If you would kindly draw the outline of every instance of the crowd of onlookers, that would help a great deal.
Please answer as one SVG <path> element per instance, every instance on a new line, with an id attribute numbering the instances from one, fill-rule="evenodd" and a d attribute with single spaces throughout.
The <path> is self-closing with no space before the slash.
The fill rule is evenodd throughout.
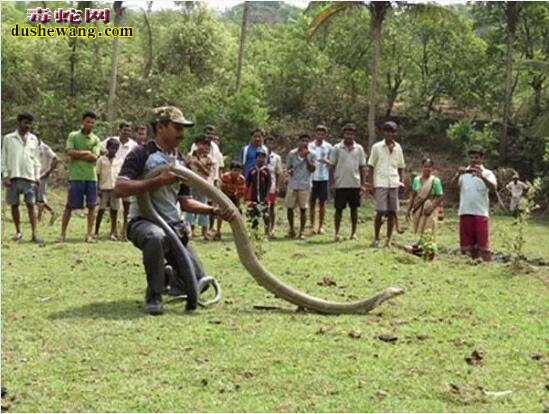
<path id="1" fill-rule="evenodd" d="M 312 235 L 325 233 L 326 203 L 333 198 L 335 231 L 334 241 L 342 240 L 341 225 L 344 209 L 350 209 L 350 239 L 357 239 L 358 209 L 364 196 L 372 195 L 375 207 L 373 247 L 378 247 L 381 241 L 380 230 L 385 221 L 387 229 L 384 245 L 390 247 L 394 229 L 398 227 L 399 189 L 407 185 L 402 177 L 405 163 L 402 147 L 397 141 L 398 125 L 390 120 L 383 125 L 383 138 L 368 151 L 356 142 L 357 128 L 353 123 L 344 124 L 339 134 L 340 141 L 334 145 L 328 142 L 328 127 L 318 124 L 311 133 L 303 132 L 297 135 L 294 148 L 289 151 L 284 161 L 275 151 L 276 140 L 259 129 L 251 131 L 249 143 L 243 146 L 237 157 L 231 161 L 220 151 L 220 137 L 213 125 L 204 126 L 203 133 L 194 139 L 189 153 L 184 156 L 186 166 L 226 194 L 239 210 L 246 215 L 256 230 L 262 222 L 266 237 L 275 238 L 275 219 L 277 195 L 283 192 L 288 226 L 287 237 L 304 239 Z M 61 221 L 60 241 L 64 241 L 73 210 L 87 208 L 86 242 L 97 241 L 105 211 L 110 215 L 109 239 L 127 239 L 129 212 L 133 197 L 117 197 L 114 190 L 121 170 L 127 157 L 134 149 L 146 145 L 148 125 L 123 122 L 119 124 L 118 135 L 101 140 L 93 131 L 96 115 L 92 112 L 84 112 L 79 129 L 69 134 L 65 145 L 69 174 L 67 198 Z M 2 138 L 2 178 L 7 202 L 10 206 L 15 230 L 12 240 L 19 241 L 23 238 L 19 211 L 20 195 L 24 196 L 34 242 L 43 242 L 37 230 L 45 210 L 51 215 L 50 224 L 55 221 L 57 214 L 47 200 L 48 179 L 58 164 L 58 157 L 37 132 L 31 132 L 33 115 L 23 112 L 17 116 L 18 129 Z M 468 255 L 490 260 L 489 221 L 489 191 L 497 188 L 496 176 L 483 165 L 483 148 L 473 146 L 469 151 L 470 165 L 459 169 L 454 179 L 460 189 L 459 215 L 461 220 L 459 234 L 461 250 Z M 421 173 L 410 182 L 412 193 L 406 213 L 416 234 L 435 231 L 444 195 L 442 180 L 433 174 L 434 160 L 423 158 Z M 188 211 L 184 217 L 192 236 L 208 240 L 221 240 L 223 219 L 212 214 L 197 214 Z M 520 210 L 523 193 L 529 186 L 515 178 L 505 187 L 511 194 L 511 211 Z M 193 200 L 211 204 L 205 194 L 190 188 Z M 123 227 L 118 229 L 119 217 Z"/>

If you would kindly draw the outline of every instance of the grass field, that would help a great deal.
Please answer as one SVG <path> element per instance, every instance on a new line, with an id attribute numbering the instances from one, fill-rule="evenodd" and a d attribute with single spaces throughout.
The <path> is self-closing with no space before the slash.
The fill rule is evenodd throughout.
<path id="1" fill-rule="evenodd" d="M 263 243 L 267 252 L 262 259 L 268 269 L 298 288 L 324 298 L 348 300 L 369 295 L 390 285 L 405 288 L 406 294 L 364 315 L 326 316 L 299 312 L 258 286 L 240 265 L 226 225 L 223 242 L 198 242 L 194 243 L 208 272 L 220 278 L 225 298 L 216 306 L 185 315 L 182 303 L 168 303 L 165 315 L 153 318 L 141 311 L 145 281 L 139 251 L 129 243 L 106 241 L 107 222 L 103 228 L 103 240 L 94 245 L 84 243 L 84 218 L 73 217 L 67 244 L 56 243 L 60 225 L 42 227 L 46 246 L 9 242 L 13 223 L 4 221 L 2 251 L 2 385 L 7 386 L 9 411 L 43 412 L 54 411 L 176 411 L 200 412 L 213 411 L 465 411 L 469 412 L 549 410 L 548 295 L 549 267 L 540 267 L 526 274 L 514 274 L 502 263 L 477 263 L 460 256 L 442 254 L 431 264 L 397 250 L 369 249 L 372 234 L 371 207 L 361 209 L 359 241 L 332 242 L 332 211 L 329 215 L 329 234 L 302 241 L 282 239 Z M 533 221 L 528 230 L 527 256 L 549 258 L 549 220 Z M 439 245 L 457 248 L 457 220 L 449 213 L 440 231 Z M 513 226 L 510 217 L 495 216 L 491 233 L 495 250 L 504 250 L 500 234 Z M 410 232 L 397 236 L 402 243 L 413 241 Z M 344 217 L 343 234 L 348 237 L 348 216 Z M 271 310 L 256 310 L 255 305 L 273 306 Z M 280 237 L 287 231 L 282 223 L 277 232 Z M 512 390 L 504 395 L 492 393 Z"/>

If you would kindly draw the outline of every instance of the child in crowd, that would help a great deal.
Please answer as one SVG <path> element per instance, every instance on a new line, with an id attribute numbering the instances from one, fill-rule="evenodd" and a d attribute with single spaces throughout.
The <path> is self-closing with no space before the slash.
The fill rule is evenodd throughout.
<path id="1" fill-rule="evenodd" d="M 118 240 L 117 227 L 117 220 L 118 212 L 122 207 L 122 199 L 113 196 L 113 191 L 117 176 L 121 168 L 121 164 L 120 160 L 116 158 L 116 154 L 119 148 L 120 144 L 118 140 L 114 138 L 110 138 L 106 144 L 107 153 L 99 157 L 97 161 L 98 189 L 98 193 L 100 200 L 95 226 L 95 238 L 97 239 L 103 216 L 106 208 L 109 207 L 111 223 L 110 240 L 114 241 Z"/>
<path id="2" fill-rule="evenodd" d="M 252 223 L 252 228 L 255 229 L 259 224 L 259 218 L 262 217 L 265 225 L 265 234 L 269 235 L 269 226 L 270 218 L 268 212 L 268 202 L 267 198 L 269 190 L 271 186 L 271 174 L 266 164 L 267 158 L 267 154 L 262 148 L 258 148 L 256 152 L 256 165 L 250 170 L 246 179 L 247 192 L 246 197 L 249 203 L 248 210 L 248 215 Z"/>
<path id="3" fill-rule="evenodd" d="M 232 161 L 230 165 L 230 170 L 221 176 L 221 183 L 220 187 L 222 192 L 228 197 L 239 210 L 241 214 L 240 203 L 241 198 L 245 195 L 246 189 L 246 180 L 242 174 L 243 168 L 242 164 L 238 161 Z M 217 219 L 217 230 L 213 240 L 221 240 L 221 228 L 223 220 L 220 218 Z"/>
<path id="4" fill-rule="evenodd" d="M 210 142 L 209 137 L 202 133 L 195 141 L 195 149 L 188 159 L 189 168 L 194 172 L 212 184 L 215 178 L 216 165 L 212 157 L 209 155 L 210 151 Z M 209 219 L 208 215 L 198 214 L 198 222 L 201 227 L 201 233 L 204 240 L 209 240 L 210 238 L 208 232 Z M 191 226 L 191 237 L 195 238 L 195 226 L 194 226 L 196 215 L 193 213 L 187 213 L 186 219 Z M 207 199 L 206 195 L 192 188 L 192 196 L 195 200 L 206 203 Z"/>

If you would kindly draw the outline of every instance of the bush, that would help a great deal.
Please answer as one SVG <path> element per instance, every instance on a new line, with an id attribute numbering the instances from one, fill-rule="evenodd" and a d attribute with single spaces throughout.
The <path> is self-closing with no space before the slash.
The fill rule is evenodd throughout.
<path id="1" fill-rule="evenodd" d="M 453 143 L 461 152 L 465 153 L 471 146 L 476 145 L 482 146 L 491 158 L 497 158 L 498 156 L 497 144 L 498 142 L 491 124 L 487 122 L 481 129 L 470 120 L 462 120 L 452 124 L 447 130 L 447 134 Z"/>

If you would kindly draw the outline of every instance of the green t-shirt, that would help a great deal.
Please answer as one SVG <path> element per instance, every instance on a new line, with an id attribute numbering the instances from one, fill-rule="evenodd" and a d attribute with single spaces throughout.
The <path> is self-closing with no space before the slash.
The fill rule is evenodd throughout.
<path id="1" fill-rule="evenodd" d="M 95 134 L 91 133 L 88 135 L 83 134 L 80 130 L 69 133 L 65 148 L 67 150 L 91 151 L 98 156 L 100 153 L 101 141 Z M 70 159 L 69 168 L 69 180 L 74 180 L 97 181 L 96 162 L 92 162 L 81 160 Z"/>
<path id="2" fill-rule="evenodd" d="M 439 178 L 435 177 L 433 181 L 433 185 L 432 186 L 430 195 L 434 196 L 438 196 L 443 195 L 443 189 L 442 184 Z M 423 184 L 420 175 L 418 175 L 413 179 L 412 186 L 413 191 L 417 193 L 421 190 Z"/>

